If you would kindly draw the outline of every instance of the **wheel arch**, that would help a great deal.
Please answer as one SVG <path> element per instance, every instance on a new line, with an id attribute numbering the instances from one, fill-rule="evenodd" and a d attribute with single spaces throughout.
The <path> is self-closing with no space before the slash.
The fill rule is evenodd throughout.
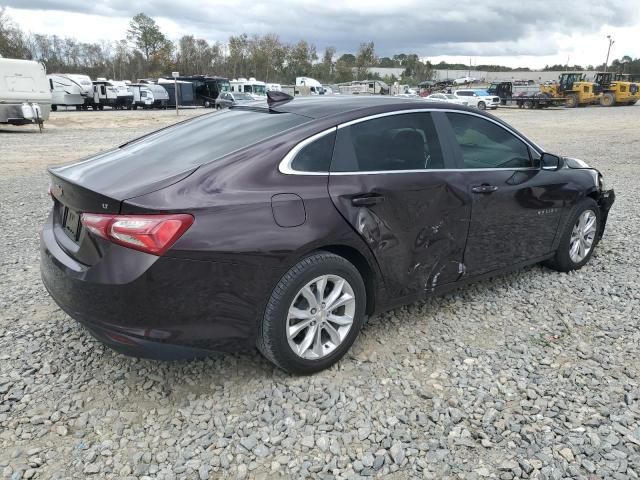
<path id="1" fill-rule="evenodd" d="M 367 315 L 373 314 L 376 308 L 378 281 L 377 275 L 373 267 L 362 253 L 354 247 L 345 245 L 336 244 L 324 246 L 315 251 L 326 251 L 342 257 L 354 265 L 362 276 L 365 285 L 367 305 L 366 303 L 366 311 Z"/>

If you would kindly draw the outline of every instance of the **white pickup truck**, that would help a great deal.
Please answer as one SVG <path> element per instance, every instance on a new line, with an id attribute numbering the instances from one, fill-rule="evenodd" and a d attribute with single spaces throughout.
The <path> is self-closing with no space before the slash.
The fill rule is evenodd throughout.
<path id="1" fill-rule="evenodd" d="M 476 107 L 481 110 L 489 108 L 493 110 L 497 109 L 500 103 L 500 99 L 498 96 L 492 95 L 483 90 L 467 89 L 460 89 L 453 92 L 453 94 L 457 97 L 468 101 L 468 105 L 472 107 Z"/>

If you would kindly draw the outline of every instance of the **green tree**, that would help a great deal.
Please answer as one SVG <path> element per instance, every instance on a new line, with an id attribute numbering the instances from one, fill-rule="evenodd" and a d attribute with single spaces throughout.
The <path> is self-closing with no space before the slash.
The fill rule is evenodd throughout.
<path id="1" fill-rule="evenodd" d="M 366 43 L 361 43 L 358 51 L 356 57 L 355 65 L 356 69 L 356 78 L 363 81 L 369 77 L 368 71 L 368 67 L 375 66 L 376 64 L 376 60 L 374 42 L 370 42 Z"/>
<path id="2" fill-rule="evenodd" d="M 149 62 L 153 57 L 170 50 L 171 43 L 156 24 L 155 20 L 143 13 L 139 13 L 132 18 L 129 28 L 127 32 L 127 38 L 132 44 L 136 48 L 141 51 L 146 61 Z"/>
<path id="3" fill-rule="evenodd" d="M 29 58 L 30 54 L 26 44 L 25 37 L 20 29 L 5 12 L 5 7 L 0 7 L 0 55 L 5 57 L 14 58 Z"/>

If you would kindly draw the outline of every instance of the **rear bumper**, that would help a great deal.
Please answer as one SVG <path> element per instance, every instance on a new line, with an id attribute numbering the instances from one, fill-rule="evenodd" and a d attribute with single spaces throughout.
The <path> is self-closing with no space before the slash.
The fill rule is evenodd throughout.
<path id="1" fill-rule="evenodd" d="M 268 275 L 253 268 L 230 263 L 200 261 L 154 256 L 113 245 L 97 263 L 90 267 L 78 263 L 59 246 L 55 238 L 51 222 L 47 221 L 41 235 L 41 274 L 44 285 L 58 305 L 70 316 L 86 326 L 94 336 L 117 351 L 134 356 L 169 359 L 201 356 L 210 351 L 240 351 L 254 348 L 258 322 L 268 293 Z"/>

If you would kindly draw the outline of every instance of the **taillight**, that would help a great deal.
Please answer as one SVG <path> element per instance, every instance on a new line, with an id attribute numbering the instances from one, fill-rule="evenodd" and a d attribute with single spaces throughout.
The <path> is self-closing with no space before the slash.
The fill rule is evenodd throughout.
<path id="1" fill-rule="evenodd" d="M 82 225 L 91 233 L 115 243 L 134 249 L 159 256 L 165 253 L 186 230 L 193 224 L 194 218 L 188 214 L 150 215 L 117 215 L 82 213 L 81 218 Z"/>

